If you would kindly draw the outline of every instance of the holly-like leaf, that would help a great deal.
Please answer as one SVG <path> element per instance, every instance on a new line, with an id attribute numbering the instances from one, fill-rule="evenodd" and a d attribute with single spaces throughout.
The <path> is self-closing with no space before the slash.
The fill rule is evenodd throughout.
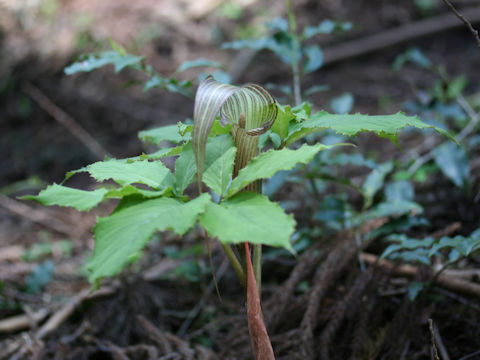
<path id="1" fill-rule="evenodd" d="M 21 199 L 28 200 L 33 200 L 47 206 L 56 205 L 66 207 L 72 207 L 80 211 L 88 211 L 101 202 L 108 191 L 107 189 L 102 188 L 92 191 L 87 191 L 68 187 L 56 184 L 52 184 L 35 196 L 31 195 L 21 197 Z"/>
<path id="2" fill-rule="evenodd" d="M 248 242 L 256 244 L 262 244 L 277 247 L 282 247 L 293 252 L 290 242 L 290 238 L 294 231 L 295 225 L 295 221 L 291 215 L 287 215 L 279 205 L 269 200 L 266 196 L 248 192 L 243 192 L 219 204 L 209 202 L 205 211 L 200 217 L 200 223 L 212 237 L 217 237 L 223 244 Z"/>
<path id="3" fill-rule="evenodd" d="M 238 176 L 234 178 L 228 192 L 229 197 L 241 190 L 247 185 L 256 180 L 269 178 L 279 171 L 292 169 L 297 164 L 301 163 L 305 164 L 311 161 L 318 152 L 343 144 L 336 144 L 328 146 L 321 144 L 309 145 L 305 144 L 297 150 L 294 150 L 285 148 L 281 150 L 270 150 L 261 154 L 254 158 L 239 172 Z"/>
<path id="4" fill-rule="evenodd" d="M 137 202 L 129 206 L 123 206 L 108 217 L 100 218 L 95 228 L 95 248 L 93 257 L 88 265 L 90 272 L 90 281 L 95 282 L 103 277 L 115 275 L 132 259 L 136 257 L 139 251 L 147 244 L 154 232 L 158 231 L 171 230 L 180 235 L 185 234 L 196 222 L 198 217 L 204 210 L 210 199 L 209 194 L 204 194 L 190 202 L 184 203 L 175 199 L 165 197 Z"/>
<path id="5" fill-rule="evenodd" d="M 286 144 L 289 145 L 302 138 L 312 133 L 327 129 L 331 129 L 340 134 L 348 136 L 353 136 L 360 132 L 373 132 L 380 136 L 388 138 L 394 141 L 397 141 L 399 130 L 409 126 L 421 129 L 433 129 L 447 137 L 452 141 L 456 142 L 453 136 L 443 129 L 425 123 L 415 116 L 408 116 L 402 113 L 390 115 L 378 115 L 374 116 L 359 114 L 330 114 L 324 111 L 320 111 L 292 127 L 286 140 Z"/>

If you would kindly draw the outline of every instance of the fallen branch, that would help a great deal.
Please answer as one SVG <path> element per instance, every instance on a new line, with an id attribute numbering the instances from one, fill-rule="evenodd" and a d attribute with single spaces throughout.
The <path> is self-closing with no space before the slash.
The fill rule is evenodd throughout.
<path id="1" fill-rule="evenodd" d="M 41 309 L 31 314 L 23 314 L 14 316 L 4 319 L 0 320 L 0 333 L 7 333 L 18 332 L 16 331 L 27 329 L 33 325 L 38 323 L 42 321 L 49 313 L 49 309 Z"/>
<path id="2" fill-rule="evenodd" d="M 99 160 L 103 160 L 107 156 L 112 157 L 87 131 L 76 122 L 74 118 L 69 115 L 61 109 L 55 104 L 42 92 L 38 88 L 27 82 L 23 84 L 22 89 L 43 109 L 49 114 L 59 123 L 64 126 L 67 130 L 85 145 Z"/>
<path id="3" fill-rule="evenodd" d="M 480 40 L 478 32 L 476 29 L 474 29 L 470 21 L 468 20 L 460 13 L 457 10 L 449 0 L 443 0 L 443 1 L 457 17 L 458 18 L 465 24 L 466 24 L 468 28 L 474 37 L 477 43 L 477 46 L 480 47 Z"/>
<path id="4" fill-rule="evenodd" d="M 0 206 L 15 214 L 22 216 L 28 219 L 33 222 L 43 225 L 52 229 L 62 234 L 67 234 L 65 235 L 71 236 L 72 232 L 72 227 L 57 219 L 48 214 L 46 210 L 39 210 L 8 197 L 0 194 Z"/>
<path id="5" fill-rule="evenodd" d="M 446 289 L 459 292 L 465 294 L 472 295 L 480 297 L 480 285 L 475 283 L 470 282 L 463 279 L 444 274 L 440 274 L 437 278 L 435 284 Z M 413 278 L 421 271 L 418 267 L 407 265 L 397 265 L 390 261 L 385 259 L 379 259 L 379 257 L 375 255 L 367 253 L 362 253 L 361 255 L 365 262 L 369 264 L 375 264 L 379 267 L 391 271 L 393 275 Z"/>
<path id="6" fill-rule="evenodd" d="M 432 18 L 410 23 L 366 37 L 345 42 L 341 44 L 324 49 L 324 65 L 328 65 L 337 62 L 380 50 L 388 47 L 444 31 L 459 27 L 459 23 L 453 14 L 449 13 Z M 480 22 L 480 7 L 472 7 L 464 10 L 463 12 L 473 23 Z"/>

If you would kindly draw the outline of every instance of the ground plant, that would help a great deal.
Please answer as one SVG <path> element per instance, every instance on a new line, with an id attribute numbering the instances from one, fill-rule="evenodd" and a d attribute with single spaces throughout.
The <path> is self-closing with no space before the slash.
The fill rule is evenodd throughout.
<path id="1" fill-rule="evenodd" d="M 88 266 L 90 281 L 98 285 L 102 278 L 116 275 L 128 264 L 134 261 L 155 232 L 169 230 L 181 236 L 198 225 L 205 230 L 205 235 L 219 240 L 246 291 L 249 327 L 254 352 L 259 360 L 274 357 L 263 320 L 260 304 L 262 246 L 283 247 L 294 254 L 290 239 L 295 229 L 295 220 L 277 203 L 262 195 L 261 181 L 270 178 L 280 171 L 293 169 L 297 164 L 308 164 L 319 152 L 347 144 L 341 143 L 327 145 L 302 141 L 309 135 L 330 130 L 349 137 L 367 131 L 395 140 L 400 130 L 408 126 L 424 129 L 433 129 L 451 138 L 444 130 L 422 122 L 419 118 L 399 113 L 393 115 L 371 116 L 359 114 L 331 114 L 324 111 L 312 112 L 310 103 L 303 103 L 298 106 L 280 105 L 262 86 L 250 84 L 240 87 L 219 83 L 210 76 L 200 83 L 196 92 L 193 125 L 180 123 L 144 131 L 139 134 L 141 139 L 157 144 L 167 142 L 175 146 L 162 147 L 157 152 L 124 159 L 109 158 L 68 173 L 65 181 L 75 174 L 86 172 L 100 183 L 96 189 L 89 191 L 72 188 L 62 184 L 53 184 L 35 196 L 26 196 L 45 205 L 69 206 L 81 211 L 88 211 L 104 200 L 119 199 L 118 204 L 110 216 L 99 218 L 95 227 L 95 252 Z M 267 133 L 271 142 L 270 149 L 260 153 L 259 139 Z M 174 172 L 164 165 L 160 159 L 176 155 Z M 186 195 L 185 190 L 193 182 L 197 183 L 198 197 Z M 116 52 L 119 59 L 128 55 Z M 112 179 L 113 183 L 100 184 Z"/>

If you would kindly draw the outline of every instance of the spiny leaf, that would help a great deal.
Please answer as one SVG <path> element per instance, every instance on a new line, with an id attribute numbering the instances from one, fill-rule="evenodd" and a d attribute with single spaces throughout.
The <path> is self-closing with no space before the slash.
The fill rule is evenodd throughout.
<path id="1" fill-rule="evenodd" d="M 94 255 L 88 265 L 91 281 L 97 281 L 103 277 L 115 275 L 145 246 L 155 231 L 171 230 L 180 235 L 188 231 L 195 223 L 199 214 L 203 212 L 210 199 L 209 194 L 204 194 L 194 200 L 186 203 L 170 198 L 161 198 L 132 203 L 132 205 L 123 207 L 107 217 L 99 219 L 95 229 L 95 246 Z"/>
<path id="2" fill-rule="evenodd" d="M 286 144 L 289 145 L 309 134 L 317 132 L 326 129 L 331 129 L 338 133 L 348 136 L 353 136 L 360 132 L 370 131 L 375 133 L 380 136 L 389 138 L 395 141 L 398 137 L 398 131 L 408 126 L 410 126 L 421 129 L 426 129 L 431 128 L 446 136 L 451 140 L 455 142 L 454 137 L 446 131 L 440 128 L 425 123 L 415 116 L 408 116 L 402 113 L 398 113 L 393 115 L 383 115 L 373 116 L 358 114 L 346 114 L 342 115 L 334 114 L 330 114 L 324 111 L 321 111 L 311 116 L 306 120 L 300 122 L 292 127 L 286 140 Z"/>
<path id="3" fill-rule="evenodd" d="M 309 145 L 305 144 L 297 150 L 294 150 L 285 148 L 281 150 L 270 150 L 259 155 L 253 159 L 239 172 L 238 176 L 234 178 L 228 192 L 228 196 L 231 196 L 239 191 L 252 182 L 259 179 L 264 179 L 272 177 L 277 172 L 283 170 L 291 170 L 296 164 L 301 163 L 305 164 L 311 161 L 318 152 L 343 144 L 337 144 L 328 146 L 321 144 Z"/>
<path id="4" fill-rule="evenodd" d="M 107 189 L 102 188 L 92 191 L 88 191 L 76 189 L 56 184 L 48 186 L 45 190 L 42 190 L 37 196 L 30 195 L 21 197 L 21 199 L 28 200 L 33 200 L 47 206 L 56 205 L 67 207 L 72 207 L 80 211 L 88 211 L 101 202 L 108 191 Z"/>
<path id="5" fill-rule="evenodd" d="M 237 243 L 247 242 L 257 244 L 263 244 L 276 247 L 282 247 L 293 252 L 290 242 L 290 238 L 294 231 L 295 225 L 295 221 L 291 215 L 287 215 L 279 205 L 269 200 L 266 196 L 248 192 L 243 192 L 219 204 L 210 202 L 207 206 L 205 211 L 200 218 L 200 223 L 207 231 L 211 236 L 216 237 L 223 243 Z"/>

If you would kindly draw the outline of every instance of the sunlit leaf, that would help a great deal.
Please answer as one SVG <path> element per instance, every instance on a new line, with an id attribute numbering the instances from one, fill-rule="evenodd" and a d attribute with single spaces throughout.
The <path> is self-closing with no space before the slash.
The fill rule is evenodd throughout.
<path id="1" fill-rule="evenodd" d="M 178 124 L 170 125 L 164 126 L 138 132 L 138 137 L 144 142 L 150 142 L 157 145 L 164 141 L 169 141 L 173 143 L 177 144 L 181 142 L 187 141 L 191 138 L 191 134 L 187 133 L 183 135 L 181 133 Z"/>
<path id="2" fill-rule="evenodd" d="M 88 211 L 100 203 L 103 199 L 108 190 L 103 188 L 92 191 L 87 191 L 68 187 L 56 184 L 52 184 L 35 196 L 31 195 L 21 197 L 21 199 L 29 200 L 33 200 L 47 206 L 56 205 L 67 207 L 72 207 L 80 211 Z"/>
<path id="3" fill-rule="evenodd" d="M 204 214 L 200 218 L 200 223 L 207 231 L 211 236 L 216 237 L 223 243 L 237 243 L 248 242 L 256 244 L 263 244 L 276 247 L 283 247 L 292 252 L 290 238 L 294 231 L 295 225 L 295 221 L 291 215 L 287 215 L 279 205 L 270 201 L 264 196 L 255 193 L 243 192 L 219 204 L 211 203 L 208 204 Z"/>
<path id="4" fill-rule="evenodd" d="M 160 162 L 156 161 L 152 162 L 147 160 L 129 162 L 122 160 L 111 159 L 94 163 L 84 168 L 67 173 L 67 179 L 73 174 L 81 172 L 87 172 L 95 179 L 100 182 L 111 179 L 122 186 L 137 183 L 147 185 L 155 189 L 162 189 L 173 185 L 174 181 L 173 175 L 167 167 Z"/>
<path id="5" fill-rule="evenodd" d="M 309 145 L 305 144 L 297 150 L 294 150 L 285 148 L 281 150 L 270 150 L 259 155 L 248 163 L 233 180 L 228 192 L 228 196 L 231 196 L 239 191 L 249 184 L 256 180 L 270 178 L 277 172 L 283 170 L 289 170 L 300 163 L 306 164 L 311 161 L 316 154 L 323 150 L 329 149 L 338 145 L 333 145 L 329 146 L 321 144 Z"/>
<path id="6" fill-rule="evenodd" d="M 154 232 L 158 231 L 171 230 L 180 235 L 186 233 L 195 223 L 200 213 L 204 211 L 206 205 L 210 200 L 209 195 L 204 194 L 197 198 L 186 203 L 170 198 L 160 198 L 134 203 L 116 210 L 112 215 L 99 219 L 95 229 L 95 248 L 93 257 L 88 265 L 91 281 L 97 281 L 103 277 L 115 275 L 130 261 L 135 258 L 139 251 L 147 244 Z"/>
<path id="7" fill-rule="evenodd" d="M 229 135 L 222 135 L 210 139 L 207 144 L 205 170 L 203 177 L 203 182 L 212 190 L 217 194 L 221 196 L 225 193 L 227 187 L 231 179 L 236 151 L 237 150 L 234 144 L 232 137 Z"/>
<path id="8" fill-rule="evenodd" d="M 398 131 L 408 126 L 422 129 L 433 129 L 455 142 L 454 137 L 446 131 L 440 128 L 425 123 L 415 116 L 408 116 L 402 113 L 398 113 L 393 115 L 379 115 L 373 116 L 358 114 L 346 114 L 342 115 L 336 114 L 330 114 L 324 111 L 311 115 L 306 121 L 301 121 L 290 129 L 286 142 L 289 145 L 309 134 L 327 129 L 331 129 L 340 134 L 348 136 L 353 136 L 361 132 L 373 132 L 380 136 L 396 141 L 398 137 Z"/>

